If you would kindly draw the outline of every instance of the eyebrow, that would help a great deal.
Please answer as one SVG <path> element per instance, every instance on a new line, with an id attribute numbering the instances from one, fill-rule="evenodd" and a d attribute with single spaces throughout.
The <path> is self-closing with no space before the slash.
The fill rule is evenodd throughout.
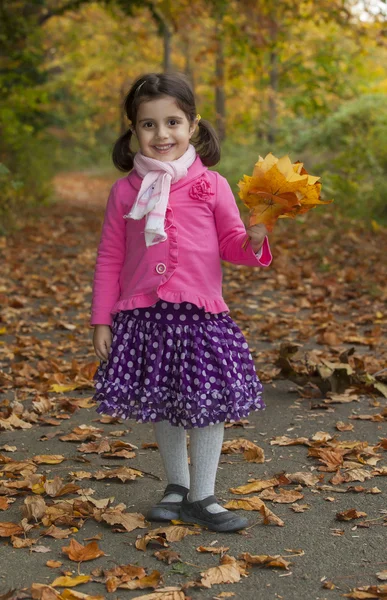
<path id="1" fill-rule="evenodd" d="M 165 118 L 168 119 L 176 119 L 176 120 L 184 118 L 181 116 L 169 116 Z M 140 120 L 139 119 L 139 123 L 146 121 L 153 121 L 156 119 L 150 118 L 145 118 Z"/>

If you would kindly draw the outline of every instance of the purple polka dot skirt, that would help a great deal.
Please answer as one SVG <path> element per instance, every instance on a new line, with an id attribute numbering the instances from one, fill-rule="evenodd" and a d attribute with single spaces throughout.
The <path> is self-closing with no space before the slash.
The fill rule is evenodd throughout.
<path id="1" fill-rule="evenodd" d="M 95 375 L 95 399 L 99 403 L 97 412 L 140 422 L 168 421 L 173 425 L 186 428 L 201 427 L 222 422 L 235 422 L 255 411 L 265 408 L 261 395 L 262 385 L 258 379 L 248 345 L 240 329 L 227 313 L 212 314 L 190 303 L 175 304 L 159 301 L 151 307 L 119 312 L 114 317 L 112 328 L 113 339 L 108 361 L 101 363 Z"/>

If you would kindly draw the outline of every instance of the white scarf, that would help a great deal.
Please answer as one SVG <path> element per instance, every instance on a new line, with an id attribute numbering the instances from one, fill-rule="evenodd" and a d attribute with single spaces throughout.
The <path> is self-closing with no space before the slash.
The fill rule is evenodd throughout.
<path id="1" fill-rule="evenodd" d="M 134 168 L 143 180 L 134 204 L 130 211 L 124 218 L 131 218 L 135 220 L 141 220 L 146 214 L 145 241 L 147 247 L 154 245 L 167 239 L 164 227 L 166 213 L 169 197 L 171 184 L 178 181 L 187 175 L 188 169 L 196 159 L 196 149 L 190 144 L 187 150 L 179 159 L 168 162 L 159 161 L 145 156 L 137 152 L 134 159 Z"/>

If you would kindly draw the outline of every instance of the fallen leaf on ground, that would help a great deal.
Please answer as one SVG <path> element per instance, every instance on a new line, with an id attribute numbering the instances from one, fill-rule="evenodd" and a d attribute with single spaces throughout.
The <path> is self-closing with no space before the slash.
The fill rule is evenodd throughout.
<path id="1" fill-rule="evenodd" d="M 304 494 L 295 490 L 289 490 L 279 489 L 278 495 L 274 489 L 275 488 L 269 488 L 261 492 L 260 498 L 264 500 L 268 500 L 272 501 L 276 503 L 292 503 L 304 498 Z"/>
<path id="2" fill-rule="evenodd" d="M 204 546 L 200 546 L 195 549 L 199 552 L 202 553 L 221 554 L 225 554 L 229 549 L 229 547 L 222 547 L 210 546 L 206 547 Z"/>
<path id="3" fill-rule="evenodd" d="M 46 566 L 50 568 L 59 568 L 63 564 L 61 561 L 49 560 L 46 562 Z"/>
<path id="4" fill-rule="evenodd" d="M 367 513 L 360 511 L 355 510 L 357 509 L 348 509 L 348 510 L 341 512 L 336 513 L 336 516 L 337 520 L 343 521 L 347 521 L 367 516 Z"/>
<path id="5" fill-rule="evenodd" d="M 174 563 L 177 562 L 182 562 L 179 554 L 178 553 L 171 550 L 162 550 L 154 552 L 154 556 L 159 560 L 169 565 Z"/>
<path id="6" fill-rule="evenodd" d="M 230 488 L 230 491 L 235 494 L 239 494 L 243 495 L 255 492 L 259 492 L 267 488 L 273 487 L 279 485 L 279 480 L 275 478 L 267 480 L 255 480 L 245 485 L 240 486 L 236 488 Z"/>
<path id="7" fill-rule="evenodd" d="M 50 584 L 54 587 L 74 587 L 86 583 L 90 581 L 91 577 L 90 575 L 79 575 L 74 577 L 68 576 L 61 576 L 57 578 Z"/>
<path id="8" fill-rule="evenodd" d="M 0 537 L 9 537 L 13 535 L 16 535 L 24 533 L 24 532 L 23 528 L 19 525 L 11 522 L 2 522 L 4 523 L 0 523 Z"/>
<path id="9" fill-rule="evenodd" d="M 202 577 L 200 581 L 201 585 L 206 588 L 211 588 L 212 585 L 238 582 L 241 577 L 241 570 L 239 565 L 235 558 L 227 555 L 226 555 L 220 560 L 220 565 L 216 567 L 212 567 L 201 573 Z"/>
<path id="10" fill-rule="evenodd" d="M 93 560 L 97 558 L 105 555 L 105 553 L 98 547 L 98 543 L 95 541 L 91 542 L 85 546 L 81 544 L 74 539 L 73 538 L 70 542 L 69 546 L 62 547 L 62 552 L 66 554 L 70 560 L 78 562 Z"/>
<path id="11" fill-rule="evenodd" d="M 285 560 L 281 555 L 269 556 L 271 555 L 252 555 L 249 553 L 242 553 L 239 557 L 239 559 L 244 560 L 246 563 L 251 564 L 263 566 L 269 568 L 280 568 L 288 570 L 290 562 Z"/>

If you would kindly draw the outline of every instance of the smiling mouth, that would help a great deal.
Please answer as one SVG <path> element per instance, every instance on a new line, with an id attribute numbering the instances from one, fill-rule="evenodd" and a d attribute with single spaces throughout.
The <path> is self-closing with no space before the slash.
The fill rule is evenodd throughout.
<path id="1" fill-rule="evenodd" d="M 160 145 L 154 146 L 155 149 L 160 152 L 165 152 L 171 149 L 174 145 L 175 144 L 170 144 L 161 146 Z"/>

